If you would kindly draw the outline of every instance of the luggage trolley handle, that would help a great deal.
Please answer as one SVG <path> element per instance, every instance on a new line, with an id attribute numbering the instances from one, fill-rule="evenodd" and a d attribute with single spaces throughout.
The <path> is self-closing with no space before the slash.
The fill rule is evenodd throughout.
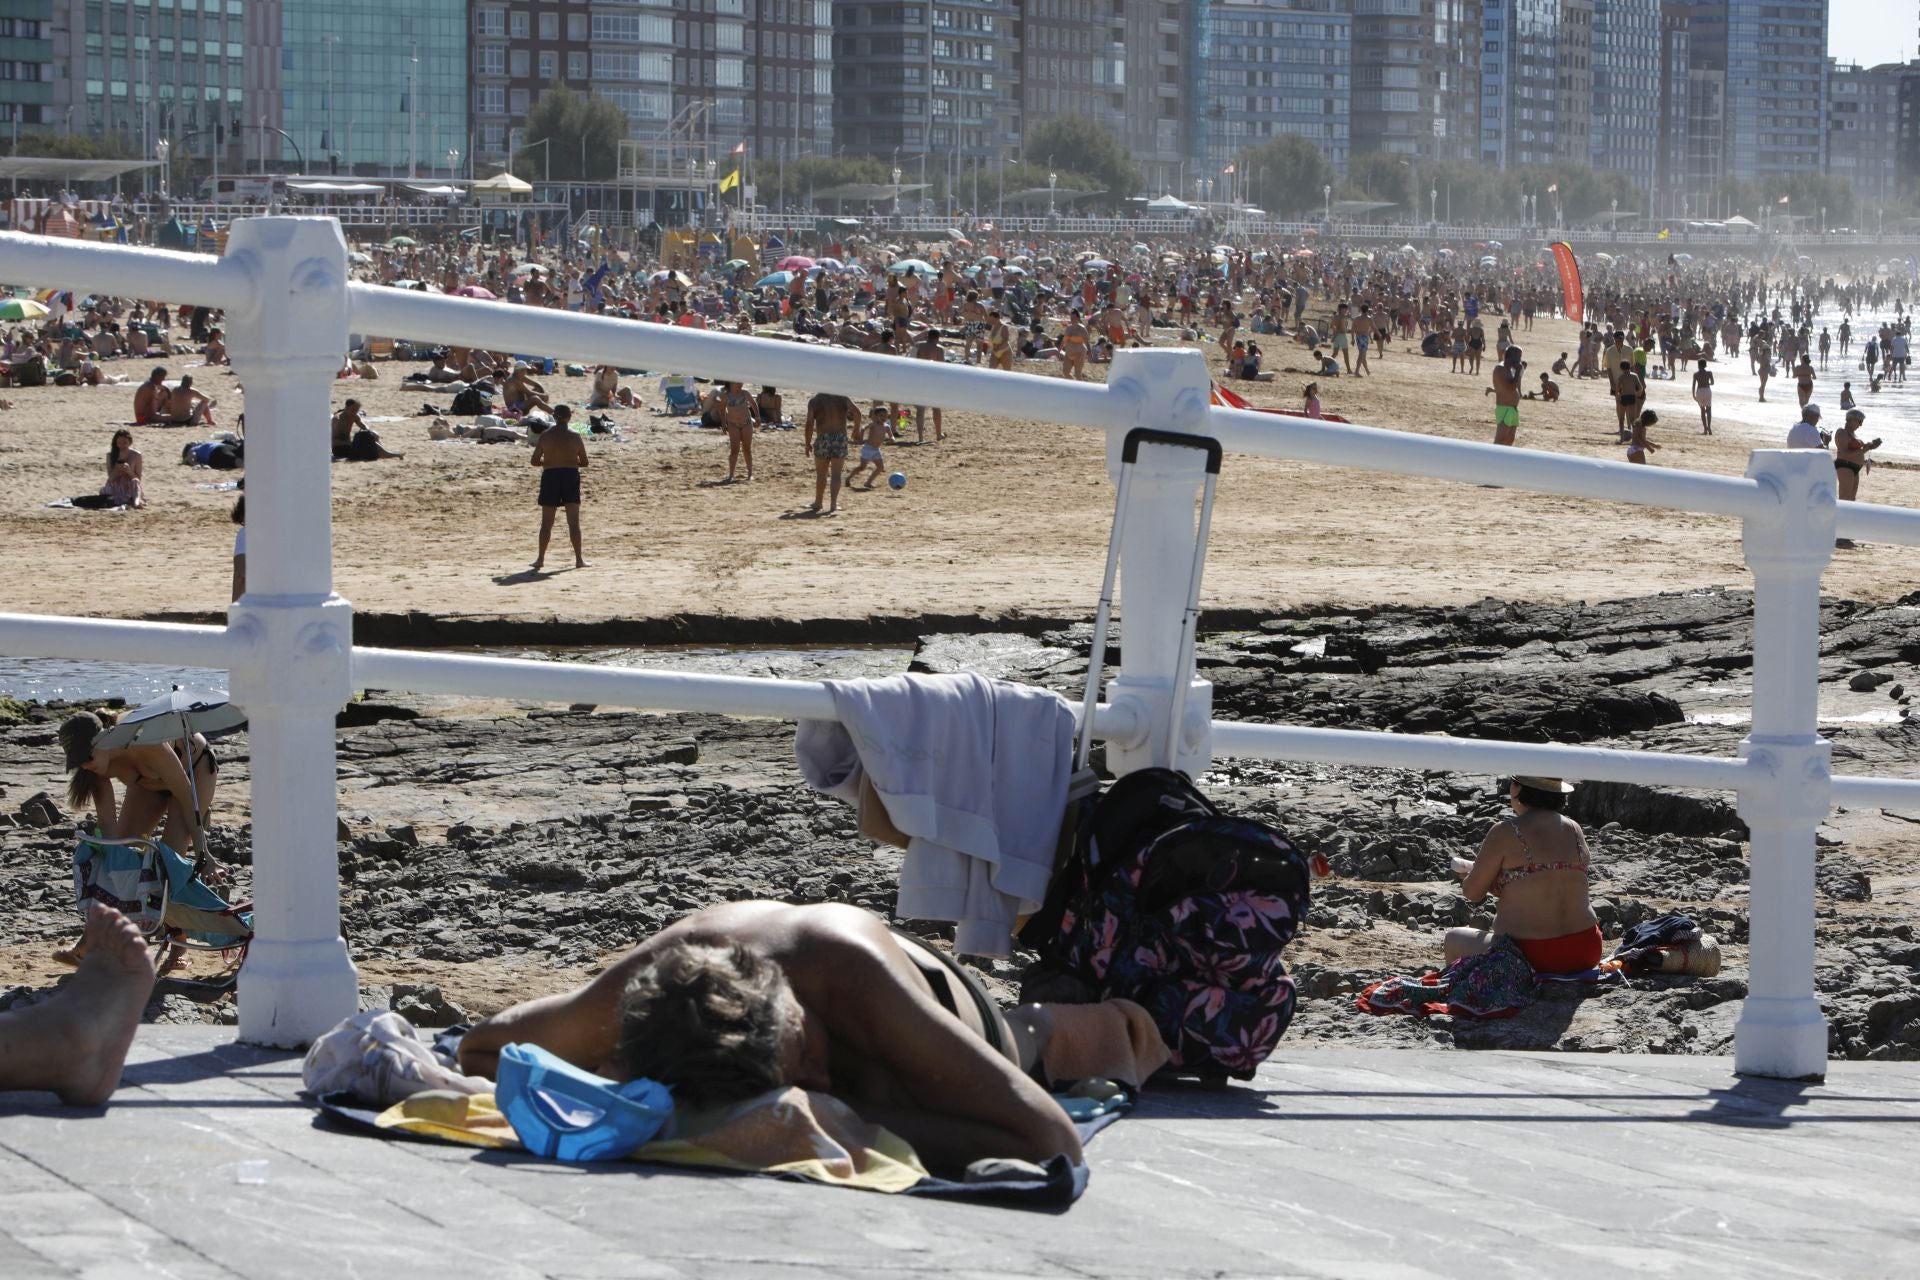
<path id="1" fill-rule="evenodd" d="M 1090 754 L 1094 714 L 1098 701 L 1123 531 L 1129 507 L 1131 483 L 1141 444 L 1201 450 L 1205 454 L 1205 480 L 1186 608 L 1182 618 L 1177 667 L 1182 672 L 1188 667 L 1195 628 L 1200 581 L 1210 529 L 1211 511 L 1223 452 L 1217 438 L 1143 427 L 1131 429 L 1123 439 L 1114 515 L 1100 598 L 1097 606 L 1075 763 L 1076 771 L 1085 770 Z M 1169 740 L 1169 767 L 1177 755 L 1187 682 L 1176 679 Z"/>

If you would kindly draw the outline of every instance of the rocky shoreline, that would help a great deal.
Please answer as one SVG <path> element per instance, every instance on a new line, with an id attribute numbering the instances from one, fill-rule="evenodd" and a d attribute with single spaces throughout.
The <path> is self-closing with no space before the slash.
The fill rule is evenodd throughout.
<path id="1" fill-rule="evenodd" d="M 343 920 L 373 1002 L 394 998 L 426 1022 L 477 1012 L 562 984 L 691 907 L 744 897 L 853 902 L 890 915 L 899 857 L 857 836 L 850 811 L 800 782 L 787 723 L 452 703 L 369 694 L 341 716 Z M 1304 997 L 1286 1045 L 1340 1042 L 1700 1053 L 1727 1052 L 1746 979 L 1745 832 L 1728 796 L 1609 784 L 1582 786 L 1571 812 L 1586 825 L 1595 858 L 1595 904 L 1609 938 L 1651 916 L 1684 910 L 1722 940 L 1726 966 L 1716 979 L 1640 979 L 1623 988 L 1557 990 L 1511 1021 L 1369 1018 L 1351 1005 L 1365 982 L 1431 967 L 1444 928 L 1481 918 L 1459 895 L 1447 858 L 1471 851 L 1504 807 L 1487 778 L 1228 759 L 1201 782 L 1225 807 L 1275 821 L 1330 856 L 1337 876 L 1319 886 L 1308 928 L 1288 954 Z M 1591 604 L 1325 610 L 1215 620 L 1197 655 L 1221 718 L 1731 754 L 1743 733 L 1752 600 L 1742 592 L 1704 591 Z M 1819 985 L 1836 1057 L 1920 1059 L 1920 813 L 1840 812 L 1821 830 L 1817 869 Z M 36 959 L 73 931 L 67 820 L 54 799 L 60 706 L 25 706 L 0 725 L 0 945 L 12 970 L 0 1006 L 36 998 L 50 974 Z M 1822 613 L 1822 715 L 1838 771 L 1920 776 L 1920 725 L 1910 713 L 1920 682 L 1920 594 L 1884 606 L 1830 600 Z M 987 632 L 929 634 L 917 642 L 913 670 L 970 670 L 1040 683 L 1075 697 L 1084 678 L 1088 624 L 1037 619 Z M 247 775 L 244 733 L 222 744 L 221 812 L 243 812 Z M 161 997 L 153 1013 L 167 1019 L 230 1020 L 231 1003 L 199 1004 L 177 993 Z M 250 831 L 217 825 L 213 844 L 244 890 Z M 1019 958 L 980 966 L 999 991 L 1010 994 Z M 897 636 L 889 619 L 860 638 L 874 644 Z"/>

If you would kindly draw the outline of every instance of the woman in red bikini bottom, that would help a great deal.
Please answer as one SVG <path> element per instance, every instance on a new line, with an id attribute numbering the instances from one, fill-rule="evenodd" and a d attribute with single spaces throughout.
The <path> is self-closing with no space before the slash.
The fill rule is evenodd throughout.
<path id="1" fill-rule="evenodd" d="M 1511 779 L 1509 797 L 1514 813 L 1493 825 L 1473 862 L 1455 858 L 1455 870 L 1464 876 L 1463 894 L 1471 902 L 1481 902 L 1491 893 L 1499 902 L 1491 929 L 1455 928 L 1445 936 L 1446 963 L 1485 951 L 1499 935 L 1510 935 L 1538 973 L 1573 974 L 1595 967 L 1602 957 L 1602 937 L 1588 894 L 1589 853 L 1581 827 L 1561 812 L 1574 786 L 1558 779 L 1522 776 Z"/>

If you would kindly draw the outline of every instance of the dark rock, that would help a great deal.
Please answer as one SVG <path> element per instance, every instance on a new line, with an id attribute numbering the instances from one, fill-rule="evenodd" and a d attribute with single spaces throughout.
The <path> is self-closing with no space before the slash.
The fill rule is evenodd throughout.
<path id="1" fill-rule="evenodd" d="M 60 807 L 48 793 L 42 791 L 36 793 L 23 802 L 18 811 L 18 816 L 25 825 L 45 829 L 66 823 L 66 818 Z"/>
<path id="2" fill-rule="evenodd" d="M 1857 692 L 1869 692 L 1893 680 L 1893 676 L 1884 672 L 1871 670 L 1858 672 L 1848 680 L 1848 688 Z"/>
<path id="3" fill-rule="evenodd" d="M 473 1020 L 465 1009 L 444 997 L 438 985 L 426 984 L 421 985 L 397 983 L 392 986 L 392 1009 L 418 1027 L 443 1027 Z"/>

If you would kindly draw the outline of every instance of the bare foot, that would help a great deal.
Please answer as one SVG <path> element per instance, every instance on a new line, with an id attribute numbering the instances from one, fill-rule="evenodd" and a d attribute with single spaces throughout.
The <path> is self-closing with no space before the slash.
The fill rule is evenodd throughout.
<path id="1" fill-rule="evenodd" d="M 0 1038 L 0 1088 L 49 1088 L 71 1105 L 97 1106 L 105 1103 L 119 1083 L 125 1058 L 156 977 L 148 947 L 133 923 L 118 912 L 95 903 L 91 906 L 82 943 L 85 955 L 75 976 L 47 1002 L 8 1018 L 7 1035 Z"/>
<path id="2" fill-rule="evenodd" d="M 584 559 L 576 558 L 575 565 L 575 569 L 582 569 L 590 566 L 590 562 L 585 561 Z"/>
<path id="3" fill-rule="evenodd" d="M 531 572 L 539 572 L 543 570 L 544 564 L 543 560 L 536 560 L 531 566 Z"/>

